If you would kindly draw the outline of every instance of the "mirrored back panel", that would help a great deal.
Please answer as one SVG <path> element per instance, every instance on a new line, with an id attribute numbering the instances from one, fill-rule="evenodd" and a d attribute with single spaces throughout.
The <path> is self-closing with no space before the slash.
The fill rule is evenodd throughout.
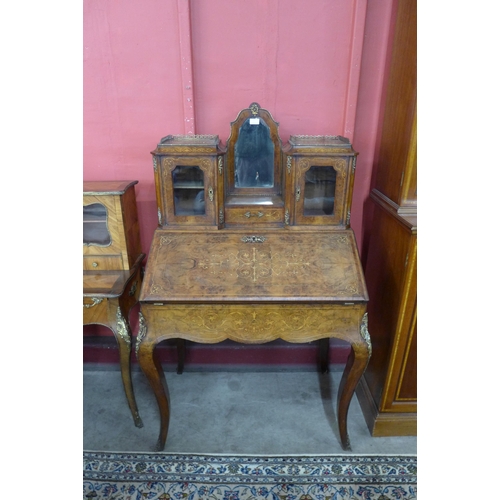
<path id="1" fill-rule="evenodd" d="M 278 132 L 278 125 L 268 111 L 263 109 L 256 103 L 252 103 L 248 108 L 241 111 L 235 121 L 231 123 L 231 132 L 226 147 L 227 152 L 226 189 L 229 196 L 241 196 L 250 195 L 255 197 L 282 193 L 282 166 L 281 143 Z"/>

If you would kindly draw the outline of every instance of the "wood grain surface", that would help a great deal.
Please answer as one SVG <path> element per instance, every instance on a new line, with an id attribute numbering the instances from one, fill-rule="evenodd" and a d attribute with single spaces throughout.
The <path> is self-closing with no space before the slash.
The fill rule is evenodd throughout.
<path id="1" fill-rule="evenodd" d="M 272 301 L 366 302 L 368 297 L 353 232 L 349 230 L 315 234 L 309 238 L 299 233 L 279 231 L 271 232 L 267 230 L 258 232 L 228 231 L 213 233 L 200 233 L 156 230 L 152 245 L 140 300 L 144 302 L 176 302 L 251 301 L 255 302 Z"/>

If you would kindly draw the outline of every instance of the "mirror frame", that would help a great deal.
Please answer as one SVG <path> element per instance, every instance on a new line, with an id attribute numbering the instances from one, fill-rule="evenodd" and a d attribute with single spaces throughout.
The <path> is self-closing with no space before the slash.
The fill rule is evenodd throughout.
<path id="1" fill-rule="evenodd" d="M 243 109 L 238 115 L 235 121 L 231 122 L 231 132 L 226 144 L 226 166 L 226 193 L 231 196 L 236 195 L 259 197 L 257 196 L 281 195 L 283 183 L 282 172 L 282 143 L 278 131 L 279 123 L 274 120 L 270 113 L 266 110 L 261 108 L 259 104 L 254 102 L 247 109 Z M 248 118 L 258 118 L 264 121 L 269 128 L 271 140 L 274 144 L 274 185 L 270 187 L 235 187 L 235 146 L 239 136 L 239 132 L 241 127 Z"/>

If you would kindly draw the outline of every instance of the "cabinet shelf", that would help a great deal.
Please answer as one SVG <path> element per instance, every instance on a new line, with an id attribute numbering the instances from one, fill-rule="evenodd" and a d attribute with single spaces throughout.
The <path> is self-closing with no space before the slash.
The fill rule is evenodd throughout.
<path id="1" fill-rule="evenodd" d="M 173 189 L 204 189 L 204 187 L 203 183 L 174 183 L 173 187 L 175 188 Z"/>

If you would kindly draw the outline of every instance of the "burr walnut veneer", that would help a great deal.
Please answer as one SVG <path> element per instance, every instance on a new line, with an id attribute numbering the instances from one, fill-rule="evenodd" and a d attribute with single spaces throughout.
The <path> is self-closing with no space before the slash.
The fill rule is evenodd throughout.
<path id="1" fill-rule="evenodd" d="M 141 308 L 137 350 L 138 360 L 153 389 L 159 406 L 161 423 L 157 449 L 162 450 L 166 443 L 169 421 L 169 406 L 165 376 L 155 351 L 156 344 L 166 339 L 177 338 L 203 343 L 216 343 L 227 339 L 248 344 L 264 343 L 279 339 L 294 343 L 314 341 L 333 337 L 347 341 L 352 347 L 338 393 L 338 422 L 343 449 L 350 449 L 347 431 L 347 413 L 352 396 L 369 360 L 371 349 L 366 312 L 368 297 L 353 230 L 349 228 L 350 209 L 356 154 L 347 139 L 337 136 L 294 136 L 283 146 L 278 134 L 278 125 L 267 111 L 255 103 L 239 114 L 232 126 L 227 145 L 222 147 L 217 136 L 166 136 L 153 153 L 158 209 L 158 226 L 153 237 L 140 296 Z"/>

